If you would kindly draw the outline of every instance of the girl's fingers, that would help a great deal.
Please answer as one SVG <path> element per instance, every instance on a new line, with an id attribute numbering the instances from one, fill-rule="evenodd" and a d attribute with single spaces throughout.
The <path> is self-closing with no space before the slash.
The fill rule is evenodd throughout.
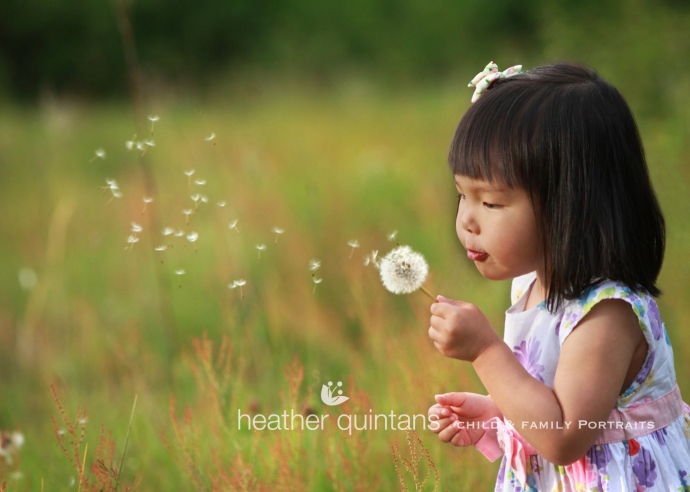
<path id="1" fill-rule="evenodd" d="M 450 442 L 456 446 L 468 446 L 472 444 L 472 440 L 467 429 L 462 427 L 453 437 Z"/>
<path id="2" fill-rule="evenodd" d="M 428 414 L 429 416 L 434 415 L 440 418 L 450 417 L 452 411 L 446 407 L 437 403 L 430 407 Z"/>
<path id="3" fill-rule="evenodd" d="M 436 429 L 432 429 L 432 432 L 438 434 L 443 431 L 452 424 L 453 424 L 454 421 L 449 418 L 445 418 L 437 420 L 434 422 L 438 423 L 438 427 Z"/>
<path id="4" fill-rule="evenodd" d="M 445 443 L 449 443 L 452 439 L 461 429 L 453 425 L 457 420 L 455 420 L 437 434 L 440 441 Z"/>

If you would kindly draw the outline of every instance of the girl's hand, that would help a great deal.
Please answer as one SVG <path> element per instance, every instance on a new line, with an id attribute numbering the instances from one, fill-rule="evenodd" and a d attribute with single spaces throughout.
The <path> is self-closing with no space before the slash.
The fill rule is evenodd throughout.
<path id="1" fill-rule="evenodd" d="M 502 417 L 501 413 L 490 397 L 473 393 L 459 392 L 436 395 L 437 404 L 430 407 L 428 413 L 429 417 L 436 416 L 439 420 L 431 419 L 439 423 L 438 429 L 432 429 L 434 433 L 438 434 L 439 440 L 445 443 L 449 442 L 456 446 L 465 446 L 474 445 L 483 435 L 485 431 L 480 424 L 494 417 Z M 475 425 L 466 425 L 472 421 Z"/>
<path id="2" fill-rule="evenodd" d="M 431 325 L 428 332 L 429 336 L 439 352 L 448 357 L 473 362 L 484 350 L 497 341 L 502 342 L 483 313 L 477 307 L 472 304 L 456 300 L 447 299 L 442 296 L 438 296 L 438 302 L 432 304 L 430 310 L 432 315 L 430 321 Z"/>

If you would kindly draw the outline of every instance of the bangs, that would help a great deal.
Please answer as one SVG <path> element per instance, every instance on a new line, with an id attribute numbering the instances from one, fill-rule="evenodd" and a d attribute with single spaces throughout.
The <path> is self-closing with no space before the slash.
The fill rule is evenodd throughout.
<path id="1" fill-rule="evenodd" d="M 531 192 L 529 166 L 544 160 L 534 153 L 543 146 L 534 144 L 541 140 L 538 136 L 541 132 L 543 113 L 541 91 L 527 91 L 505 83 L 518 80 L 500 80 L 493 83 L 491 89 L 506 84 L 501 90 L 487 90 L 483 96 L 467 110 L 457 127 L 448 156 L 448 164 L 454 175 L 461 175 L 476 180 L 483 180 L 512 188 L 521 187 Z M 520 79 L 519 74 L 510 79 Z"/>

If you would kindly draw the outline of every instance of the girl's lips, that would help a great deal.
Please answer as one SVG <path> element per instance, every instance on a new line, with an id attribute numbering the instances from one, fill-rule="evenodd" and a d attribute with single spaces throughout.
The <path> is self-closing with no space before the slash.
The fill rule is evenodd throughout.
<path id="1" fill-rule="evenodd" d="M 484 261 L 488 257 L 488 253 L 479 252 L 471 250 L 468 249 L 467 252 L 468 258 L 474 261 Z"/>

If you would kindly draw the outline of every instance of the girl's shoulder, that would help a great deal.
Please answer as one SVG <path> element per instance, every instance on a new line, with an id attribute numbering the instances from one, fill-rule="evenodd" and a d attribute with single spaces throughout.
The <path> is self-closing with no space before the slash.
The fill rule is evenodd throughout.
<path id="1" fill-rule="evenodd" d="M 649 342 L 660 340 L 665 332 L 656 301 L 645 289 L 634 290 L 620 281 L 604 280 L 585 289 L 578 298 L 566 302 L 563 308 L 563 314 L 558 332 L 561 344 L 577 325 L 591 310 L 598 303 L 607 299 L 619 299 L 628 303 L 638 318 L 641 329 Z"/>

